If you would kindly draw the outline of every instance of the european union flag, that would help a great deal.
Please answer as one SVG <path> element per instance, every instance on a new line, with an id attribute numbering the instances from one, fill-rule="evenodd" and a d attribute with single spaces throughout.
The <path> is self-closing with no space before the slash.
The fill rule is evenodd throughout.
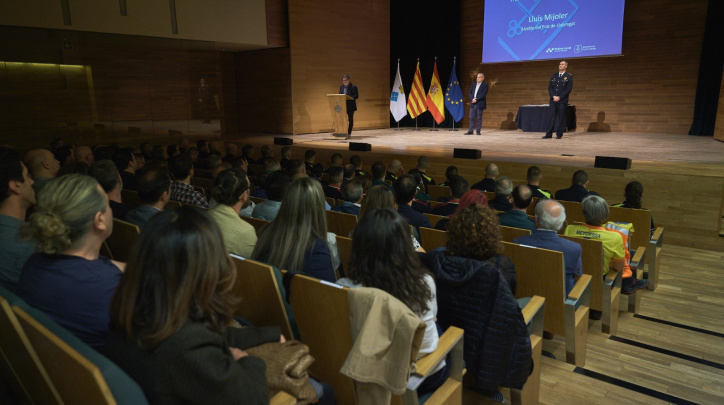
<path id="1" fill-rule="evenodd" d="M 455 64 L 454 64 L 448 86 L 446 90 L 444 104 L 456 123 L 464 117 L 464 96 L 456 75 L 455 68 Z"/>

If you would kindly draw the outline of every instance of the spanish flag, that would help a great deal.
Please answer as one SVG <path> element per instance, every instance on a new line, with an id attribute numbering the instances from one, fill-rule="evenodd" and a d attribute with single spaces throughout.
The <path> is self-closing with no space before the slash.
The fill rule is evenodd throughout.
<path id="1" fill-rule="evenodd" d="M 444 89 L 441 85 L 435 59 L 433 75 L 431 81 L 430 87 L 427 94 L 426 103 L 427 109 L 430 111 L 438 125 L 444 121 Z"/>
<path id="2" fill-rule="evenodd" d="M 411 118 L 415 118 L 427 110 L 424 100 L 424 91 L 419 64 L 419 58 L 418 61 L 412 85 L 407 102 L 407 109 Z"/>

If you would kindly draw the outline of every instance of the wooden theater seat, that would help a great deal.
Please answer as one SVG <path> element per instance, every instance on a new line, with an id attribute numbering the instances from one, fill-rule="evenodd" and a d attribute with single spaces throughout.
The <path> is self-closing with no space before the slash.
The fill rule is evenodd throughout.
<path id="1" fill-rule="evenodd" d="M 332 385 L 335 391 L 338 403 L 351 405 L 357 403 L 355 396 L 355 385 L 353 380 L 339 372 L 354 344 L 351 331 L 347 288 L 302 275 L 296 275 L 292 281 L 290 300 L 295 314 L 303 342 L 309 346 L 310 352 L 316 360 L 310 369 L 314 376 Z M 450 375 L 446 381 L 425 403 L 429 405 L 440 404 L 462 404 L 463 350 L 463 331 L 457 328 L 451 327 L 440 338 L 437 350 L 417 362 L 417 370 L 410 379 L 407 391 L 403 394 L 401 399 L 393 396 L 392 402 L 408 405 L 418 404 L 417 392 L 410 388 L 422 378 L 426 377 L 436 365 L 450 354 Z"/>
<path id="2" fill-rule="evenodd" d="M 250 224 L 255 228 L 257 236 L 258 235 L 259 235 L 262 228 L 271 222 L 263 219 L 262 219 L 244 216 L 241 216 L 242 219 Z"/>
<path id="3" fill-rule="evenodd" d="M 358 218 L 356 215 L 344 213 L 343 213 L 330 210 L 326 211 L 328 230 L 338 236 L 348 237 L 357 224 Z"/>
<path id="4" fill-rule="evenodd" d="M 115 261 L 127 262 L 130 257 L 131 250 L 134 243 L 140 233 L 140 229 L 137 225 L 124 221 L 118 219 L 114 219 L 113 230 L 111 234 L 105 241 Z"/>
<path id="5" fill-rule="evenodd" d="M 337 246 L 341 262 L 342 268 L 345 274 L 345 276 L 349 274 L 349 262 L 351 254 L 352 248 L 352 239 L 344 236 L 336 235 Z"/>
<path id="6" fill-rule="evenodd" d="M 448 238 L 447 232 L 435 229 L 429 228 L 420 227 L 420 243 L 423 248 L 427 253 L 439 247 L 443 247 L 446 245 Z"/>
<path id="7" fill-rule="evenodd" d="M 447 217 L 443 216 L 429 213 L 424 213 L 423 215 L 429 220 L 433 227 L 436 226 L 439 221 Z"/>
<path id="8" fill-rule="evenodd" d="M 566 359 L 568 363 L 581 367 L 585 365 L 586 346 L 589 314 L 591 276 L 586 274 L 581 276 L 568 296 L 565 295 L 564 267 L 563 254 L 560 252 L 503 242 L 504 248 L 503 254 L 511 259 L 515 265 L 517 277 L 517 298 L 530 297 L 536 295 L 546 298 L 544 329 L 549 332 L 564 336 L 566 340 Z"/>
<path id="9" fill-rule="evenodd" d="M 431 196 L 432 201 L 437 201 L 441 198 L 450 198 L 451 196 L 450 188 L 446 186 L 428 185 L 427 188 L 427 194 Z"/>
<path id="10" fill-rule="evenodd" d="M 531 231 L 526 229 L 517 228 L 505 226 L 500 225 L 501 233 L 501 240 L 511 242 L 518 237 L 531 235 Z"/>
<path id="11" fill-rule="evenodd" d="M 136 206 L 140 204 L 140 199 L 137 191 L 124 189 L 121 192 L 123 202 L 129 204 L 136 205 Z"/>

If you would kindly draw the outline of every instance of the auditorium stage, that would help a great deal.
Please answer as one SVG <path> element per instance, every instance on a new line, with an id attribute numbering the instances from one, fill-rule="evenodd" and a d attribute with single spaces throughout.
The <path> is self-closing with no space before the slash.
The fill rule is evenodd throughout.
<path id="1" fill-rule="evenodd" d="M 348 150 L 348 142 L 371 143 L 373 152 L 452 157 L 454 148 L 481 149 L 483 161 L 502 161 L 561 166 L 593 167 L 596 155 L 632 158 L 632 168 L 642 169 L 652 165 L 658 166 L 657 171 L 672 165 L 678 170 L 695 171 L 702 169 L 701 165 L 706 166 L 707 175 L 724 175 L 724 144 L 711 138 L 685 135 L 608 132 L 567 132 L 562 139 L 541 139 L 542 133 L 523 132 L 516 130 L 483 129 L 482 135 L 464 135 L 466 129 L 459 129 L 453 132 L 444 127 L 434 132 L 425 127 L 415 132 L 413 127 L 400 130 L 380 129 L 354 131 L 351 139 L 325 140 L 330 134 L 324 133 L 296 135 L 246 134 L 233 140 L 240 142 L 268 143 L 275 136 L 292 137 L 295 147 L 303 147 Z"/>

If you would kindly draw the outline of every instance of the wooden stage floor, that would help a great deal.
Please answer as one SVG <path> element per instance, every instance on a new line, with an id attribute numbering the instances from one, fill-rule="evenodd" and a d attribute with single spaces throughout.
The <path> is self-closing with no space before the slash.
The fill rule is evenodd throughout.
<path id="1" fill-rule="evenodd" d="M 351 139 L 323 140 L 331 134 L 324 133 L 297 135 L 278 135 L 292 138 L 296 147 L 325 148 L 347 150 L 349 142 L 360 142 L 372 144 L 372 151 L 392 153 L 452 157 L 453 148 L 481 149 L 483 160 L 521 162 L 562 166 L 593 167 L 596 155 L 632 158 L 632 168 L 638 164 L 665 163 L 684 163 L 723 166 L 719 170 L 724 176 L 724 143 L 709 137 L 667 134 L 576 132 L 566 133 L 562 139 L 541 139 L 542 133 L 522 132 L 518 130 L 505 130 L 483 129 L 482 135 L 464 135 L 464 128 L 451 133 L 446 127 L 434 132 L 422 127 L 419 131 L 406 127 L 399 131 L 384 129 L 354 131 Z M 268 142 L 271 134 L 247 134 L 243 135 L 239 142 L 259 141 Z"/>

